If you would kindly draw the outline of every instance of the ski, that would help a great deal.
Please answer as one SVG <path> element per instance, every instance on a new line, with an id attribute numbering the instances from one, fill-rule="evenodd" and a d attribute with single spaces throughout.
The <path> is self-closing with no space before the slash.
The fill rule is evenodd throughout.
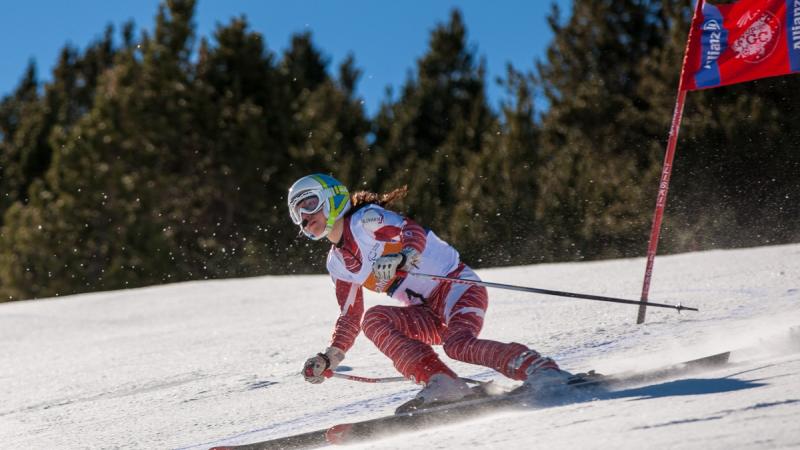
<path id="1" fill-rule="evenodd" d="M 339 424 L 328 428 L 251 444 L 214 447 L 210 450 L 259 450 L 316 448 L 333 444 L 348 444 L 374 438 L 385 435 L 465 420 L 493 411 L 530 406 L 531 393 L 518 389 L 498 395 L 485 395 L 457 402 L 433 406 L 423 409 L 352 423 Z M 611 388 L 625 385 L 658 380 L 727 364 L 731 352 L 723 352 L 712 355 L 648 370 L 635 370 L 609 375 L 598 374 L 593 371 L 576 375 L 568 384 L 576 389 L 589 389 L 593 387 Z"/>

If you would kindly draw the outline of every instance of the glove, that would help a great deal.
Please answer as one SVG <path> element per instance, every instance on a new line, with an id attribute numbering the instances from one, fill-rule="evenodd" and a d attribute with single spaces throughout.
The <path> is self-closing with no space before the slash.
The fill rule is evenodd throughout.
<path id="1" fill-rule="evenodd" d="M 412 267 L 416 267 L 421 259 L 421 256 L 418 251 L 410 247 L 404 248 L 400 253 L 387 254 L 380 257 L 376 260 L 373 266 L 373 272 L 379 282 L 384 282 L 393 278 L 398 270 L 408 271 Z"/>
<path id="2" fill-rule="evenodd" d="M 319 353 L 313 357 L 309 358 L 305 363 L 302 371 L 305 380 L 313 384 L 317 384 L 322 383 L 325 379 L 324 372 L 329 369 L 334 371 L 344 358 L 344 351 L 335 347 L 328 347 L 324 353 Z"/>

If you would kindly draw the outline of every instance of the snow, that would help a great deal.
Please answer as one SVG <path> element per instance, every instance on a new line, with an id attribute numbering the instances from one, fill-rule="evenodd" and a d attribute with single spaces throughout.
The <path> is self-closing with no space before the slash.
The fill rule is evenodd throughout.
<path id="1" fill-rule="evenodd" d="M 410 383 L 367 384 L 333 378 L 318 386 L 305 383 L 299 373 L 304 360 L 327 346 L 338 308 L 327 276 L 273 276 L 244 279 L 182 283 L 156 287 L 0 304 L 0 441 L 10 448 L 206 448 L 215 445 L 253 442 L 389 414 L 419 389 Z M 521 342 L 557 359 L 567 370 L 610 372 L 661 365 L 734 348 L 733 365 L 604 394 L 595 400 L 491 415 L 460 423 L 398 435 L 362 444 L 356 448 L 702 448 L 800 447 L 800 347 L 788 339 L 790 327 L 800 325 L 800 244 L 663 256 L 657 257 L 650 299 L 701 308 L 698 313 L 649 308 L 645 325 L 635 325 L 637 307 L 490 289 L 490 307 L 482 337 Z M 645 262 L 643 258 L 583 263 L 553 264 L 476 271 L 488 281 L 637 299 Z M 397 376 L 390 363 L 362 334 L 343 364 L 354 374 L 373 377 Z M 500 376 L 485 368 L 453 362 L 451 366 L 464 376 L 487 380 Z M 393 304 L 391 299 L 369 294 L 367 304 Z M 515 383 L 498 379 L 506 387 Z"/>

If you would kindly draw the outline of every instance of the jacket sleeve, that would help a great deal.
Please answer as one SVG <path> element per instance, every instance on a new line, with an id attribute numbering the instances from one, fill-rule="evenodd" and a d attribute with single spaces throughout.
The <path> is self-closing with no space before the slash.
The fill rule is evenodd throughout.
<path id="1" fill-rule="evenodd" d="M 353 345 L 357 336 L 360 332 L 364 309 L 363 293 L 360 285 L 336 279 L 335 284 L 336 295 L 340 308 L 340 315 L 336 322 L 331 343 L 331 347 L 335 347 L 347 352 Z"/>
<path id="2" fill-rule="evenodd" d="M 403 223 L 401 234 L 401 238 L 402 248 L 413 248 L 420 254 L 422 254 L 426 246 L 427 232 L 418 224 L 410 219 L 406 218 Z"/>

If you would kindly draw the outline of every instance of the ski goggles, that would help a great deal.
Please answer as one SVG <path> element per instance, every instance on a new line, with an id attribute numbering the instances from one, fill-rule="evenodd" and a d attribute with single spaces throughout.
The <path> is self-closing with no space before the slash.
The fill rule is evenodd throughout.
<path id="1" fill-rule="evenodd" d="M 299 225 L 303 222 L 302 214 L 312 215 L 319 211 L 324 205 L 324 201 L 321 196 L 321 193 L 316 191 L 308 191 L 301 194 L 290 203 L 290 215 L 294 224 Z"/>

